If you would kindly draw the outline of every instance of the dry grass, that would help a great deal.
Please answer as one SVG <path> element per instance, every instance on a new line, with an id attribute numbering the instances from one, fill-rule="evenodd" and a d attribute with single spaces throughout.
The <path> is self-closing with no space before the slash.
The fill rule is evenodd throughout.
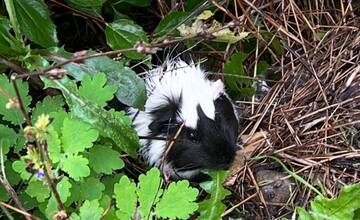
<path id="1" fill-rule="evenodd" d="M 287 168 L 328 197 L 335 196 L 344 185 L 360 182 L 360 151 L 359 136 L 360 124 L 360 31 L 359 5 L 337 1 L 306 0 L 300 1 L 288 0 L 276 1 L 260 1 L 240 0 L 234 2 L 237 9 L 235 14 L 225 11 L 231 17 L 242 18 L 245 30 L 250 31 L 258 37 L 258 46 L 262 44 L 273 56 L 274 66 L 279 71 L 273 74 L 281 75 L 281 80 L 274 84 L 268 94 L 259 103 L 251 102 L 240 103 L 247 111 L 243 134 L 252 134 L 256 131 L 261 130 L 268 132 L 271 138 L 255 151 L 253 157 L 266 156 L 273 156 L 281 160 Z M 227 216 L 236 215 L 240 212 L 246 212 L 250 219 L 267 219 L 272 217 L 291 216 L 296 206 L 306 206 L 316 194 L 308 187 L 298 181 L 294 181 L 288 201 L 280 204 L 268 204 L 263 198 L 254 174 L 260 169 L 275 169 L 279 171 L 283 171 L 280 164 L 269 158 L 257 160 L 251 160 L 241 169 L 236 174 L 236 180 L 230 188 L 233 192 Z M 276 33 L 275 37 L 283 44 L 285 51 L 280 58 L 269 46 L 272 42 L 266 42 L 258 32 L 257 24 L 264 23 L 264 28 L 270 32 Z M 258 50 L 253 62 L 254 65 L 263 51 Z M 269 205 L 276 206 L 276 212 L 269 210 Z"/>

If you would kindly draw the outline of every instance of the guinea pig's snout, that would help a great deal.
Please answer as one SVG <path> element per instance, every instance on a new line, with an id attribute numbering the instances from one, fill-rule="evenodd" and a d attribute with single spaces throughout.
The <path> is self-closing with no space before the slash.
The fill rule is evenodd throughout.
<path id="1" fill-rule="evenodd" d="M 219 167 L 217 168 L 222 169 L 224 169 L 225 170 L 229 168 L 233 161 L 235 156 L 235 152 L 234 154 L 224 154 L 220 155 L 221 162 L 219 163 Z"/>

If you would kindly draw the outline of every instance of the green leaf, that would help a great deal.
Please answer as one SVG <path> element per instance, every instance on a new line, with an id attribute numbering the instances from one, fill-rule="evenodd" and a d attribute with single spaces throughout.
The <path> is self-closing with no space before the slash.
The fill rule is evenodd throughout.
<path id="1" fill-rule="evenodd" d="M 151 0 L 124 0 L 121 2 L 125 2 L 130 4 L 134 6 L 141 7 L 146 7 L 151 5 Z"/>
<path id="2" fill-rule="evenodd" d="M 268 68 L 268 65 L 266 61 L 262 60 L 260 60 L 257 65 L 257 70 L 256 74 L 257 76 L 262 75 L 265 73 Z"/>
<path id="3" fill-rule="evenodd" d="M 186 219 L 194 212 L 198 209 L 198 205 L 195 201 L 199 192 L 196 188 L 189 187 L 189 183 L 186 179 L 178 182 L 172 182 L 166 190 L 165 190 L 161 199 L 156 206 L 156 215 L 160 217 L 167 218 L 176 219 L 174 218 L 182 219 Z"/>
<path id="4" fill-rule="evenodd" d="M 100 132 L 102 136 L 112 139 L 114 143 L 127 153 L 132 156 L 136 156 L 136 150 L 139 145 L 138 141 L 138 137 L 135 131 L 132 127 L 132 123 L 130 118 L 126 116 L 124 112 L 114 112 L 113 110 L 107 111 L 97 106 L 92 104 L 81 98 L 77 91 L 72 82 L 67 82 L 68 78 L 63 78 L 63 82 L 44 79 L 46 86 L 48 86 L 61 89 L 71 110 L 71 114 L 76 117 L 91 125 Z"/>
<path id="5" fill-rule="evenodd" d="M 96 130 L 90 125 L 78 119 L 72 119 L 68 117 L 64 119 L 62 130 L 61 128 L 62 134 L 61 138 L 63 150 L 66 152 L 75 154 L 81 152 L 82 152 L 87 148 L 89 148 L 93 146 L 93 142 L 96 141 L 100 133 Z"/>
<path id="6" fill-rule="evenodd" d="M 35 107 L 32 111 L 32 122 L 34 123 L 41 114 L 48 114 L 52 112 L 56 112 L 60 109 L 58 108 L 62 108 L 64 104 L 64 101 L 62 96 L 53 96 L 55 97 L 46 96 L 42 102 L 38 102 Z"/>
<path id="7" fill-rule="evenodd" d="M 110 148 L 112 147 L 108 146 L 105 146 L 97 145 L 90 149 L 88 158 L 89 160 L 90 167 L 97 173 L 111 174 L 114 170 L 120 169 L 124 167 L 124 163 L 120 158 L 120 153 Z M 103 162 L 106 161 L 106 163 Z"/>
<path id="8" fill-rule="evenodd" d="M 113 196 L 114 192 L 114 185 L 120 181 L 120 178 L 124 175 L 120 174 L 116 174 L 118 175 L 112 175 L 104 176 L 101 180 L 104 185 L 105 185 L 105 189 L 104 194 L 111 196 Z"/>
<path id="9" fill-rule="evenodd" d="M 91 201 L 87 200 L 86 200 L 80 208 L 80 213 L 79 218 L 75 218 L 75 219 L 88 220 L 96 220 L 101 219 L 101 216 L 104 211 L 105 210 L 101 207 L 100 206 L 98 201 L 96 200 Z M 74 219 L 72 216 L 70 219 Z"/>
<path id="10" fill-rule="evenodd" d="M 28 51 L 29 50 L 25 47 L 23 45 L 20 41 L 10 34 L 10 24 L 8 19 L 0 17 L 0 54 L 6 56 L 12 57 L 19 56 L 25 56 Z"/>
<path id="11" fill-rule="evenodd" d="M 11 122 L 12 124 L 17 125 L 21 125 L 24 121 L 24 119 L 19 109 L 15 107 L 8 109 L 7 110 L 6 105 L 9 101 L 9 97 L 10 98 L 14 100 L 16 99 L 16 94 L 12 84 L 4 74 L 1 74 L 0 77 L 0 115 L 4 115 L 3 119 Z M 24 81 L 18 80 L 16 82 L 18 87 L 21 98 L 26 111 L 27 111 L 28 113 L 29 109 L 28 107 L 31 101 L 31 97 L 29 96 L 28 95 L 28 83 Z"/>
<path id="12" fill-rule="evenodd" d="M 50 126 L 48 129 L 49 136 L 47 141 L 48 147 L 49 157 L 51 160 L 51 162 L 55 164 L 59 162 L 60 161 L 61 153 L 61 141 L 58 134 L 55 130 L 53 126 Z"/>
<path id="13" fill-rule="evenodd" d="M 81 85 L 79 89 L 79 94 L 88 100 L 96 104 L 100 107 L 105 107 L 107 101 L 110 101 L 113 97 L 117 89 L 113 86 L 105 85 L 107 80 L 106 77 L 107 76 L 103 73 L 95 74 L 91 79 L 89 75 L 85 75 L 82 81 Z"/>
<path id="14" fill-rule="evenodd" d="M 39 202 L 44 202 L 50 195 L 50 191 L 48 186 L 41 181 L 30 181 L 25 191 L 30 197 L 37 198 L 35 199 Z"/>
<path id="15" fill-rule="evenodd" d="M 17 133 L 13 130 L 2 124 L 0 124 L 0 148 L 2 148 L 2 154 L 5 160 L 7 159 L 6 155 L 9 151 L 10 147 L 13 147 L 16 143 L 17 137 Z"/>
<path id="16" fill-rule="evenodd" d="M 14 171 L 20 174 L 21 179 L 26 180 L 30 179 L 31 173 L 27 172 L 26 169 L 25 163 L 24 161 L 24 157 L 23 157 L 19 160 L 17 160 L 12 163 L 12 167 Z"/>
<path id="17" fill-rule="evenodd" d="M 88 177 L 81 182 L 80 187 L 80 195 L 82 200 L 89 200 L 100 199 L 105 188 L 105 186 L 104 184 L 100 182 L 100 180 L 94 177 Z"/>
<path id="18" fill-rule="evenodd" d="M 16 172 L 15 171 L 12 167 L 12 161 L 5 161 L 5 170 L 6 176 L 8 180 L 11 185 L 17 185 L 21 180 L 21 179 L 20 175 Z"/>
<path id="19" fill-rule="evenodd" d="M 146 34 L 143 30 L 142 27 L 136 24 L 132 20 L 124 19 L 120 19 L 108 24 L 107 24 L 105 32 L 106 36 L 107 44 L 114 50 L 134 48 L 135 44 L 141 41 L 148 42 Z M 125 52 L 124 54 L 128 57 L 132 59 L 144 59 L 145 55 L 135 52 Z"/>
<path id="20" fill-rule="evenodd" d="M 67 112 L 64 112 L 66 111 L 62 109 L 55 112 L 50 112 L 49 115 L 53 120 L 51 124 L 52 126 L 59 135 L 61 133 L 61 129 L 63 126 L 63 122 L 65 118 L 69 117 Z"/>
<path id="21" fill-rule="evenodd" d="M 10 197 L 2 184 L 0 186 L 0 201 L 8 201 Z"/>
<path id="22" fill-rule="evenodd" d="M 300 220 L 314 220 L 314 218 L 309 214 L 311 213 L 309 213 L 303 208 L 299 208 L 295 209 L 297 210 L 299 217 Z"/>
<path id="23" fill-rule="evenodd" d="M 56 28 L 51 19 L 49 11 L 45 3 L 41 0 L 25 0 L 27 1 L 19 0 L 13 0 L 16 16 L 22 33 L 31 40 L 41 46 L 46 48 L 57 45 L 58 41 L 56 34 Z"/>
<path id="24" fill-rule="evenodd" d="M 162 193 L 162 191 L 160 187 L 162 183 L 162 179 L 160 177 L 160 171 L 156 168 L 152 168 L 151 170 L 146 173 L 146 175 L 142 174 L 139 177 L 139 181 L 137 193 L 139 198 L 140 205 L 140 209 L 141 217 L 144 219 L 148 219 L 150 215 L 152 206 L 158 202 L 159 198 Z"/>
<path id="25" fill-rule="evenodd" d="M 301 212 L 299 216 L 301 220 L 305 219 L 309 219 L 309 215 L 314 219 L 322 219 L 345 220 L 351 220 L 355 219 L 354 216 L 357 211 L 360 210 L 360 202 L 359 198 L 360 194 L 360 183 L 359 183 L 348 186 L 345 186 L 341 191 L 338 197 L 333 199 L 328 199 L 321 196 L 317 196 L 311 203 L 311 212 L 307 213 L 303 210 Z"/>
<path id="26" fill-rule="evenodd" d="M 86 177 L 90 175 L 90 170 L 88 166 L 88 160 L 82 156 L 80 155 L 71 155 L 65 159 L 62 163 L 62 164 L 61 168 L 66 172 L 68 173 L 70 177 L 77 181 L 80 180 L 81 177 Z"/>
<path id="27" fill-rule="evenodd" d="M 123 220 L 128 219 L 130 220 L 135 212 L 136 206 L 137 204 L 136 187 L 135 183 L 131 182 L 127 176 L 123 176 L 118 183 L 116 183 L 114 187 L 114 191 L 116 202 L 116 207 L 119 209 L 115 212 L 119 219 Z"/>
<path id="28" fill-rule="evenodd" d="M 101 6 L 108 0 L 89 0 L 83 1 L 85 0 L 67 0 L 67 1 L 72 3 L 83 7 L 88 7 Z"/>
<path id="29" fill-rule="evenodd" d="M 176 12 L 171 12 L 166 15 L 160 22 L 154 31 L 154 35 L 157 37 L 160 37 L 167 34 L 171 29 L 175 27 L 183 21 L 189 14 L 188 12 L 178 12 L 174 11 Z"/>
<path id="30" fill-rule="evenodd" d="M 116 97 L 123 103 L 129 106 L 137 108 L 142 109 L 145 103 L 146 99 L 146 90 L 144 81 L 137 76 L 135 72 L 131 69 L 123 65 L 123 63 L 115 61 L 107 57 L 97 57 L 85 61 L 88 67 L 92 69 L 92 72 L 102 72 L 106 74 L 109 83 L 117 88 Z"/>
<path id="31" fill-rule="evenodd" d="M 226 196 L 230 194 L 230 192 L 226 189 L 222 185 L 224 181 L 227 176 L 227 172 L 225 171 L 214 171 L 209 174 L 212 178 L 212 180 L 204 183 L 202 184 L 202 188 L 204 188 L 207 192 L 211 194 L 211 198 L 204 201 L 199 204 L 199 209 L 200 215 L 197 219 L 221 219 L 221 215 L 225 210 L 226 206 L 222 203 L 222 201 Z"/>

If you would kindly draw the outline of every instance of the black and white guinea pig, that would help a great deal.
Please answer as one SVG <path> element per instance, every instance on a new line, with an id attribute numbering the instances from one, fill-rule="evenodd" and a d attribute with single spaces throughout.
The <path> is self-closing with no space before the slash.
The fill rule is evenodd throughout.
<path id="1" fill-rule="evenodd" d="M 157 68 L 149 72 L 146 81 L 146 85 L 149 95 L 145 105 L 145 110 L 129 109 L 129 113 L 133 118 L 133 125 L 139 136 L 145 136 L 151 139 L 142 139 L 140 153 L 147 163 L 151 166 L 161 167 L 166 175 L 172 179 L 191 179 L 196 180 L 203 175 L 200 171 L 207 169 L 227 169 L 232 162 L 236 153 L 238 132 L 238 120 L 233 105 L 224 90 L 224 85 L 221 80 L 213 81 L 208 80 L 204 71 L 198 65 L 186 63 L 180 59 L 167 63 L 166 67 Z M 164 137 L 168 140 L 172 140 L 182 124 L 184 124 L 174 143 L 166 154 L 165 158 L 163 159 L 169 141 L 156 139 L 150 137 Z"/>

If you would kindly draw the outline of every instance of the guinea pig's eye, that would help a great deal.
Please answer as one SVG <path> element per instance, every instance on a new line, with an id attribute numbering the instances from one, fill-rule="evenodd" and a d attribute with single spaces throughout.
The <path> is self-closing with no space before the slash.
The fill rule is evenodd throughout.
<path id="1" fill-rule="evenodd" d="M 198 140 L 197 136 L 196 131 L 192 130 L 188 130 L 186 133 L 187 138 L 192 141 L 197 141 Z"/>

